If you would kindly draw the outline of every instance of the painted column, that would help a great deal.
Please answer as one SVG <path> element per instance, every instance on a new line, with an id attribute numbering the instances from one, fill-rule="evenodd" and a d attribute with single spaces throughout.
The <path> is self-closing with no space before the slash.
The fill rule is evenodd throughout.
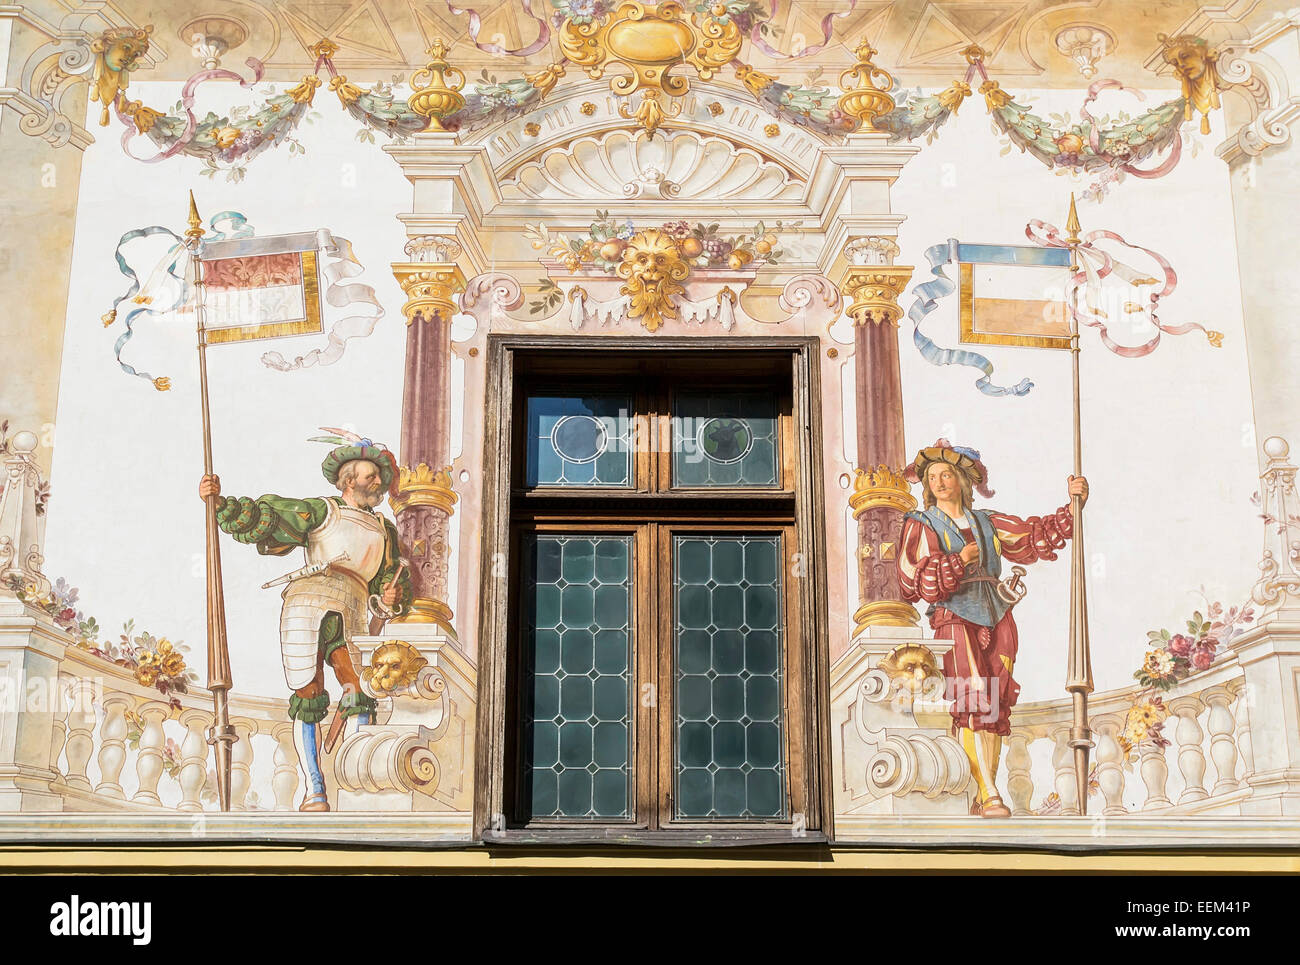
<path id="1" fill-rule="evenodd" d="M 455 294 L 464 287 L 464 276 L 455 262 L 462 250 L 453 238 L 432 235 L 413 238 L 405 247 L 412 261 L 393 265 L 394 274 L 408 297 L 403 309 L 407 325 L 407 340 L 398 493 L 392 500 L 401 541 L 409 558 L 414 598 L 409 609 L 393 622 L 437 624 L 454 637 L 453 612 L 448 602 L 448 529 L 457 498 L 451 484 L 450 432 L 451 428 L 451 319 L 456 310 Z"/>
<path id="2" fill-rule="evenodd" d="M 901 472 L 907 461 L 904 449 L 902 393 L 898 348 L 899 298 L 914 269 L 892 264 L 899 250 L 891 238 L 873 236 L 854 240 L 844 249 L 848 267 L 842 286 L 854 328 L 855 344 L 855 393 L 857 466 L 850 503 L 859 531 L 858 563 L 860 603 L 854 615 L 855 634 L 871 626 L 916 627 L 920 617 L 912 605 L 902 600 L 896 568 L 897 542 L 905 513 L 917 505 Z"/>
<path id="3" fill-rule="evenodd" d="M 832 259 L 827 276 L 838 280 L 854 330 L 854 385 L 856 424 L 856 464 L 850 504 L 858 529 L 859 604 L 853 618 L 855 636 L 873 627 L 915 628 L 920 621 L 916 610 L 901 598 L 896 572 L 897 543 L 904 513 L 917 505 L 902 474 L 905 465 L 901 381 L 898 347 L 899 299 L 914 269 L 893 264 L 900 251 L 894 239 L 903 217 L 890 211 L 890 192 L 905 163 L 920 150 L 914 145 L 890 144 L 890 135 L 874 125 L 876 119 L 894 108 L 892 76 L 873 62 L 874 48 L 864 39 L 855 50 L 856 63 L 840 77 L 844 92 L 837 103 L 841 113 L 858 121 L 857 128 L 846 136 L 844 147 L 826 147 L 822 157 L 835 167 L 844 184 L 843 203 L 827 233 Z"/>

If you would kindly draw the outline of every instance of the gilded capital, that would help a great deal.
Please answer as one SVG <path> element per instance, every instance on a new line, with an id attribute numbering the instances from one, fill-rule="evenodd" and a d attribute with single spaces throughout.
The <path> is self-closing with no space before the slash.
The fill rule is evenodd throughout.
<path id="1" fill-rule="evenodd" d="M 888 323 L 898 326 L 902 313 L 898 300 L 910 279 L 913 271 L 912 266 L 874 265 L 850 265 L 841 286 L 841 290 L 848 304 L 847 313 L 853 320 L 854 326 L 872 323 Z"/>
<path id="2" fill-rule="evenodd" d="M 917 502 L 902 471 L 881 465 L 873 469 L 856 469 L 854 475 L 853 491 L 849 498 L 849 504 L 856 520 L 868 511 L 876 508 L 891 508 L 903 513 L 916 509 Z"/>
<path id="3" fill-rule="evenodd" d="M 436 470 L 425 463 L 420 463 L 413 468 L 405 466 L 399 468 L 397 494 L 389 500 L 395 513 L 402 513 L 406 508 L 414 506 L 427 506 L 442 510 L 448 514 L 452 513 L 458 497 L 452 487 L 450 466 Z"/>
<path id="4" fill-rule="evenodd" d="M 447 322 L 459 310 L 457 294 L 464 289 L 465 279 L 460 267 L 451 263 L 412 262 L 393 264 L 394 275 L 408 298 L 402 309 L 409 325 L 417 320 L 430 321 L 436 316 Z"/>

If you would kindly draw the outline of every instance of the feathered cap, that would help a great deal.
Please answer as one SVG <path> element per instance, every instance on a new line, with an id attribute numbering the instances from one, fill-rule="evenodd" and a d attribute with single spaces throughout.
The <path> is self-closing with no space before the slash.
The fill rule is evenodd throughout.
<path id="1" fill-rule="evenodd" d="M 328 443 L 336 447 L 322 461 L 322 474 L 331 484 L 336 486 L 341 468 L 347 462 L 360 459 L 370 461 L 378 467 L 382 483 L 386 488 L 390 498 L 397 495 L 398 472 L 396 459 L 386 446 L 344 429 L 331 427 L 319 427 L 332 435 L 313 437 L 308 441 Z"/>
<path id="2" fill-rule="evenodd" d="M 952 445 L 947 439 L 940 438 L 932 446 L 920 450 L 912 463 L 904 469 L 904 476 L 910 483 L 920 483 L 929 467 L 936 462 L 944 462 L 965 473 L 971 481 L 973 487 L 983 498 L 991 498 L 996 494 L 988 486 L 988 472 L 981 460 L 979 451 L 966 447 Z"/>

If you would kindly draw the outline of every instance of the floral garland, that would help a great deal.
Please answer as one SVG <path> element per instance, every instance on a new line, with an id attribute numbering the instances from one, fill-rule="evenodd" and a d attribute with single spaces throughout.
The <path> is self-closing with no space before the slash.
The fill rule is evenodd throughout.
<path id="1" fill-rule="evenodd" d="M 1145 95 L 1114 80 L 1100 80 L 1090 84 L 1076 124 L 1066 115 L 1053 115 L 1055 123 L 1042 119 L 987 76 L 979 50 L 967 52 L 970 65 L 965 80 L 955 81 L 946 89 L 934 95 L 923 95 L 919 89 L 904 93 L 894 110 L 875 119 L 875 128 L 891 133 L 891 141 L 911 141 L 923 136 L 929 144 L 972 92 L 971 85 L 977 74 L 983 82 L 978 86 L 995 129 L 1007 139 L 1002 155 L 1017 147 L 1059 173 L 1070 171 L 1100 174 L 1085 195 L 1100 202 L 1110 186 L 1129 174 L 1148 179 L 1164 176 L 1179 162 L 1182 142 L 1181 127 L 1188 118 L 1188 100 L 1181 95 L 1135 117 L 1120 112 L 1113 125 L 1109 117 L 1094 117 L 1087 109 L 1104 90 L 1126 90 L 1140 99 Z M 1169 152 L 1162 162 L 1151 169 L 1136 166 L 1162 152 Z"/>
<path id="2" fill-rule="evenodd" d="M 391 84 L 380 81 L 365 89 L 349 82 L 334 66 L 331 56 L 338 48 L 327 41 L 320 42 L 315 70 L 291 89 L 278 93 L 272 84 L 258 90 L 253 86 L 262 76 L 262 64 L 250 58 L 251 82 L 230 71 L 201 71 L 186 83 L 181 100 L 165 113 L 119 97 L 113 107 L 127 129 L 122 142 L 125 153 L 148 164 L 181 154 L 200 159 L 204 165 L 201 173 L 210 178 L 223 171 L 228 181 L 239 182 L 246 174 L 246 165 L 263 151 L 288 143 L 290 155 L 306 155 L 306 147 L 293 135 L 305 120 L 309 124 L 321 116 L 312 107 L 317 90 L 322 86 L 321 71 L 326 71 L 328 89 L 338 96 L 342 108 L 363 125 L 357 139 L 374 144 L 376 131 L 401 142 L 429 127 L 429 118 L 412 111 L 407 100 L 396 96 L 394 88 L 403 78 L 394 74 Z M 470 131 L 523 114 L 537 107 L 542 93 L 524 78 L 500 80 L 484 71 L 481 79 L 470 85 L 463 108 L 443 119 L 445 129 Z M 263 99 L 258 103 L 233 108 L 222 114 L 210 111 L 200 119 L 193 114 L 194 91 L 202 82 L 220 77 L 239 79 L 242 85 L 254 89 Z M 154 157 L 142 157 L 131 152 L 130 140 L 142 134 L 159 149 Z"/>
<path id="3" fill-rule="evenodd" d="M 60 576 L 46 595 L 32 596 L 19 580 L 11 580 L 7 586 L 23 602 L 47 613 L 56 625 L 70 634 L 76 647 L 97 657 L 130 670 L 138 684 L 157 689 L 159 693 L 170 698 L 168 703 L 176 710 L 182 706 L 174 694 L 187 693 L 189 686 L 198 682 L 198 676 L 186 666 L 185 655 L 190 649 L 179 641 L 174 642 L 143 631 L 136 633 L 134 620 L 127 621 L 117 643 L 99 641 L 101 628 L 93 616 L 88 616 L 76 606 L 80 592 Z"/>
<path id="4" fill-rule="evenodd" d="M 719 235 L 720 224 L 693 224 L 681 220 L 662 224 L 658 229 L 673 238 L 680 256 L 693 268 L 741 269 L 753 264 L 777 264 L 785 252 L 778 247 L 778 232 L 791 226 L 779 221 L 771 229 L 760 220 L 749 233 L 726 237 Z M 611 217 L 609 211 L 599 211 L 583 237 L 571 238 L 563 234 L 551 234 L 545 224 L 525 225 L 523 234 L 537 250 L 547 247 L 547 253 L 572 273 L 589 264 L 609 274 L 616 273 L 629 240 L 641 230 L 630 220 L 619 221 Z"/>

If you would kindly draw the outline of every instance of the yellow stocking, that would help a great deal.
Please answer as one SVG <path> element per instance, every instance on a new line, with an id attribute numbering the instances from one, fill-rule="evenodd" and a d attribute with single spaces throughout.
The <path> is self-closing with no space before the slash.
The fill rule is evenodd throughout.
<path id="1" fill-rule="evenodd" d="M 988 770 L 988 754 L 983 739 L 987 734 L 978 734 L 970 728 L 960 728 L 961 744 L 969 761 L 972 775 L 977 783 L 977 803 L 982 805 L 996 792 L 993 788 L 992 776 L 995 771 Z"/>

